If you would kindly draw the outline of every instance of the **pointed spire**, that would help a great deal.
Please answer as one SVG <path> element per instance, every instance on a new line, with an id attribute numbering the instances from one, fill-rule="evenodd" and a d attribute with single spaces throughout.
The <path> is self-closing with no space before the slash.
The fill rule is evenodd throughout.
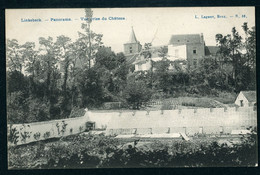
<path id="1" fill-rule="evenodd" d="M 128 44 L 129 43 L 137 43 L 138 42 L 135 35 L 134 30 L 132 25 L 132 30 Z"/>

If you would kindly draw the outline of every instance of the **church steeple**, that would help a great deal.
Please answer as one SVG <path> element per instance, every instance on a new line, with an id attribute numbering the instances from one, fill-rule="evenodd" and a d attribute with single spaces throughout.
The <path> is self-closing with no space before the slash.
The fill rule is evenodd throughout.
<path id="1" fill-rule="evenodd" d="M 128 42 L 124 44 L 124 52 L 126 56 L 130 55 L 134 55 L 140 52 L 142 48 L 141 44 L 140 43 L 137 39 L 135 35 L 135 33 L 132 25 L 132 28 L 129 40 Z"/>
<path id="2" fill-rule="evenodd" d="M 129 41 L 127 42 L 130 43 L 138 43 L 138 42 L 135 35 L 134 30 L 132 25 L 132 29 Z"/>

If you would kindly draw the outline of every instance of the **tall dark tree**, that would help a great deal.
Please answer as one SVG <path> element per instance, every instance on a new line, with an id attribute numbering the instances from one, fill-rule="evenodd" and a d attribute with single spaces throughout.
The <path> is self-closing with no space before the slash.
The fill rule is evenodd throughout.
<path id="1" fill-rule="evenodd" d="M 255 89 L 256 85 L 256 40 L 255 31 L 255 27 L 252 27 L 251 31 L 248 27 L 247 23 L 244 23 L 242 26 L 242 27 L 244 31 L 246 36 L 245 38 L 244 47 L 246 51 L 245 57 L 246 61 L 245 66 L 247 70 L 247 71 L 248 79 L 250 80 L 248 89 Z"/>
<path id="2" fill-rule="evenodd" d="M 60 71 L 64 72 L 63 73 L 63 79 L 62 88 L 64 96 L 66 96 L 67 84 L 67 82 L 69 74 L 69 69 L 71 64 L 71 60 L 72 60 L 74 54 L 71 48 L 72 48 L 71 44 L 72 46 L 71 40 L 70 38 L 63 35 L 62 36 L 58 36 L 56 42 L 54 43 L 58 59 L 59 59 L 60 65 Z"/>
<path id="3" fill-rule="evenodd" d="M 240 65 L 241 58 L 242 54 L 241 52 L 242 42 L 242 38 L 237 31 L 235 27 L 234 28 L 233 26 L 231 35 L 229 34 L 226 36 L 219 34 L 216 35 L 216 40 L 218 45 L 220 49 L 219 52 L 222 56 L 225 63 L 229 63 L 231 64 L 233 68 L 232 75 L 234 82 L 234 84 L 236 91 L 239 91 L 239 87 L 238 85 L 239 83 L 238 74 L 241 68 Z"/>
<path id="4" fill-rule="evenodd" d="M 35 50 L 35 43 L 33 42 L 27 42 L 21 46 L 21 51 L 22 57 L 25 63 L 25 71 L 30 77 L 30 83 L 29 81 L 30 86 L 29 90 L 31 95 L 32 95 L 35 93 L 36 93 L 35 85 L 37 82 L 35 81 L 38 81 L 36 77 L 39 75 L 40 67 L 40 61 L 38 56 L 38 52 L 39 51 Z"/>
<path id="5" fill-rule="evenodd" d="M 55 51 L 55 46 L 53 42 L 53 38 L 49 37 L 47 39 L 42 37 L 40 37 L 39 40 L 39 42 L 41 46 L 40 52 L 42 52 L 41 59 L 42 72 L 43 76 L 43 80 L 45 84 L 45 96 L 49 104 L 49 109 L 50 115 L 49 113 L 50 116 L 53 111 L 54 107 L 54 104 L 58 101 L 56 101 L 58 96 L 56 92 L 57 90 L 57 83 L 60 77 L 60 73 L 58 72 L 57 59 L 57 54 Z"/>
<path id="6" fill-rule="evenodd" d="M 78 42 L 80 46 L 80 50 L 82 54 L 86 61 L 86 63 L 85 61 L 86 67 L 90 68 L 95 62 L 95 55 L 97 52 L 99 48 L 103 43 L 102 42 L 102 34 L 98 34 L 94 33 L 91 29 L 91 25 L 93 13 L 94 12 L 90 9 L 85 9 L 85 22 L 84 24 L 83 22 L 81 27 L 84 31 L 84 33 L 80 32 L 78 32 L 79 36 Z"/>

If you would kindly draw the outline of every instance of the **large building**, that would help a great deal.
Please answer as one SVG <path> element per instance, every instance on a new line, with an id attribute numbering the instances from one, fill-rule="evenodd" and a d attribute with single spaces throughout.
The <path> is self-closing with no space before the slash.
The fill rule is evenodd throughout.
<path id="1" fill-rule="evenodd" d="M 130 63 L 135 65 L 135 71 L 143 71 L 150 70 L 151 68 L 152 61 L 158 61 L 162 59 L 159 55 L 159 51 L 161 47 L 167 47 L 167 54 L 166 56 L 168 60 L 173 61 L 180 61 L 187 62 L 187 65 L 183 66 L 184 68 L 191 67 L 196 68 L 200 61 L 207 56 L 211 56 L 209 55 L 215 56 L 218 49 L 218 46 L 206 46 L 204 39 L 203 34 L 192 34 L 172 35 L 168 44 L 168 45 L 157 47 L 150 48 L 151 56 L 145 59 L 142 53 L 143 52 L 141 44 L 138 41 L 135 35 L 133 28 L 130 36 L 130 40 L 124 44 L 124 52 L 127 58 Z"/>
<path id="2" fill-rule="evenodd" d="M 185 35 L 172 35 L 172 36 L 169 42 L 168 49 L 168 59 L 172 61 L 179 60 L 184 60 L 188 61 L 188 65 L 196 67 L 199 61 L 205 57 L 205 44 L 203 36 L 203 34 L 187 34 Z"/>

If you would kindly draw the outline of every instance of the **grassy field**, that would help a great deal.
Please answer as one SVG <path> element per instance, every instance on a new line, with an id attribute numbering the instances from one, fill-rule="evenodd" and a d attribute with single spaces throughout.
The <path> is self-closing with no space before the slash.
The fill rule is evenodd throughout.
<path id="1" fill-rule="evenodd" d="M 172 98 L 164 99 L 160 101 L 157 101 L 157 104 L 156 102 L 154 106 L 153 103 L 152 103 L 146 107 L 146 109 L 151 110 L 168 110 L 177 109 L 196 108 L 220 108 L 227 107 L 227 105 L 208 97 L 200 97 L 202 98 L 194 97 L 179 97 L 177 98 Z"/>

